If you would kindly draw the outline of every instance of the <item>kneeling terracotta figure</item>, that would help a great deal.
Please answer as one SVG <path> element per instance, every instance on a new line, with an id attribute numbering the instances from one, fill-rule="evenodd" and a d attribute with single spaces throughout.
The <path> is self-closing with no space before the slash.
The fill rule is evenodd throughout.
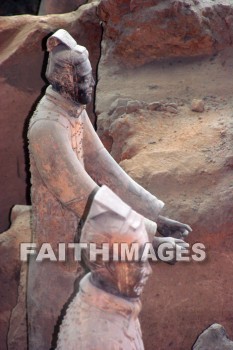
<path id="1" fill-rule="evenodd" d="M 90 261 L 90 251 L 89 246 L 84 251 L 84 259 L 90 271 L 81 281 L 79 293 L 75 296 L 68 309 L 61 326 L 58 339 L 57 350 L 139 350 L 144 349 L 138 317 L 141 307 L 140 296 L 148 277 L 152 271 L 148 260 L 141 261 L 140 256 L 145 245 L 149 241 L 144 222 L 144 218 L 129 207 L 107 187 L 103 186 L 96 194 L 92 203 L 88 217 L 82 231 L 81 242 L 89 244 L 94 242 L 100 250 L 103 243 L 108 244 L 110 255 L 104 262 L 103 255 L 97 255 L 97 260 Z M 137 244 L 139 259 L 121 261 L 121 243 L 130 247 L 132 243 Z M 114 247 L 118 244 L 119 251 L 117 257 L 119 261 L 114 261 Z"/>
<path id="2" fill-rule="evenodd" d="M 79 222 L 83 217 L 90 200 L 101 185 L 106 185 L 131 207 L 143 216 L 148 235 L 152 238 L 155 236 L 158 223 L 158 231 L 168 236 L 174 232 L 178 232 L 183 236 L 191 230 L 190 226 L 159 216 L 164 204 L 156 196 L 148 192 L 127 175 L 106 150 L 92 126 L 85 109 L 85 105 L 91 101 L 92 91 L 94 84 L 91 66 L 86 48 L 81 46 L 64 30 L 61 29 L 48 38 L 47 45 L 49 53 L 49 59 L 46 76 L 50 84 L 31 119 L 28 132 L 32 186 L 31 194 L 33 217 L 32 216 L 33 242 L 39 246 L 45 243 L 50 243 L 55 251 L 59 242 L 67 244 L 74 242 Z M 81 275 L 81 267 L 71 259 L 57 263 L 46 261 L 39 263 L 30 258 L 27 297 L 28 341 L 30 350 L 44 350 L 49 349 L 54 345 L 59 318 L 63 313 L 67 302 L 74 290 L 75 279 Z M 154 237 L 154 245 L 158 243 L 158 238 Z"/>

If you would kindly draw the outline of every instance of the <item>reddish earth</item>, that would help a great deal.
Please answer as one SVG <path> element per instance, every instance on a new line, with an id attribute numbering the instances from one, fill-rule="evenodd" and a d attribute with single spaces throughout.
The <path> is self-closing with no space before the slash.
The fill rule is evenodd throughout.
<path id="1" fill-rule="evenodd" d="M 233 299 L 231 291 L 233 287 L 231 276 L 233 257 L 232 251 L 233 217 L 233 153 L 232 149 L 233 133 L 232 97 L 233 85 L 231 77 L 233 64 L 232 49 L 227 49 L 214 56 L 161 61 L 135 69 L 123 70 L 116 67 L 102 66 L 97 92 L 97 110 L 99 114 L 99 131 L 105 144 L 127 172 L 137 181 L 161 198 L 166 204 L 165 213 L 172 217 L 191 224 L 194 231 L 187 240 L 190 244 L 198 241 L 206 245 L 207 260 L 202 263 L 180 263 L 173 266 L 160 263 L 154 265 L 153 272 L 143 295 L 143 306 L 141 318 L 144 341 L 146 350 L 156 349 L 161 350 L 169 349 L 180 350 L 191 349 L 198 335 L 211 324 L 216 322 L 224 325 L 231 339 L 233 337 L 232 316 Z M 123 109 L 110 116 L 106 113 L 115 100 L 121 98 L 144 101 L 148 104 L 157 101 L 158 110 L 153 111 L 142 108 L 130 113 Z M 195 98 L 204 100 L 205 109 L 203 113 L 191 112 L 191 102 Z M 167 105 L 173 106 L 175 109 L 165 110 Z"/>

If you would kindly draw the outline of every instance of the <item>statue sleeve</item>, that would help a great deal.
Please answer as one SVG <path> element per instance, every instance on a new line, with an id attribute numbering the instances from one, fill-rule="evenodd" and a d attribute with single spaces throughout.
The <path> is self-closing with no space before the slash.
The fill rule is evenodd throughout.
<path id="1" fill-rule="evenodd" d="M 94 129 L 86 113 L 83 118 L 84 126 L 84 158 L 85 168 L 92 178 L 100 185 L 104 184 L 114 191 L 118 196 L 135 210 L 146 218 L 155 221 L 164 205 L 164 203 L 141 186 L 138 184 L 122 169 L 105 148 Z M 147 219 L 146 226 L 156 231 L 156 224 L 153 222 L 149 223 Z"/>
<path id="2" fill-rule="evenodd" d="M 38 120 L 30 130 L 29 134 L 30 152 L 34 160 L 40 176 L 50 192 L 65 206 L 72 210 L 77 215 L 81 217 L 83 214 L 89 197 L 95 189 L 99 189 L 97 185 L 91 178 L 85 170 L 72 149 L 66 128 L 57 122 L 50 120 Z"/>

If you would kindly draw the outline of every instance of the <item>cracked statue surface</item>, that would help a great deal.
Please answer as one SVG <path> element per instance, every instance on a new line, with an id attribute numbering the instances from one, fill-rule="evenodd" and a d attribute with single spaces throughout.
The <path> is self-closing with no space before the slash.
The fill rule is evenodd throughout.
<path id="1" fill-rule="evenodd" d="M 47 47 L 49 54 L 46 76 L 50 84 L 31 118 L 28 133 L 30 157 L 33 241 L 39 246 L 43 243 L 51 243 L 55 252 L 58 243 L 72 243 L 77 237 L 78 225 L 85 219 L 93 197 L 102 185 L 106 185 L 134 210 L 144 217 L 144 223 L 150 240 L 155 248 L 162 242 L 169 238 L 156 236 L 157 231 L 166 236 L 185 236 L 192 230 L 188 225 L 172 220 L 160 215 L 164 205 L 162 201 L 139 185 L 123 171 L 104 147 L 93 127 L 85 110 L 85 105 L 91 101 L 94 82 L 91 65 L 88 56 L 88 51 L 77 43 L 66 30 L 60 29 L 47 39 Z M 72 295 L 75 291 L 76 281 L 83 273 L 83 268 L 69 255 L 65 262 L 52 262 L 45 260 L 39 263 L 31 256 L 29 264 L 28 286 L 27 293 L 28 331 L 29 350 L 43 350 L 55 347 L 59 325 Z M 169 240 L 176 244 L 182 243 L 182 240 L 170 237 Z"/>

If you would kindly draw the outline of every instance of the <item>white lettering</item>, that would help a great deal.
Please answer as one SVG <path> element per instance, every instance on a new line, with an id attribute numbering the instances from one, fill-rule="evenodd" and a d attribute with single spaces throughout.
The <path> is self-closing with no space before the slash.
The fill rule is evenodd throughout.
<path id="1" fill-rule="evenodd" d="M 36 243 L 21 243 L 20 246 L 20 260 L 23 261 L 27 261 L 28 257 L 28 255 L 32 255 L 36 254 L 36 249 L 35 251 L 36 245 Z"/>
<path id="2" fill-rule="evenodd" d="M 48 243 L 43 243 L 41 246 L 41 247 L 37 256 L 36 261 L 43 261 L 45 259 L 49 259 L 51 261 L 57 261 L 57 259 L 53 250 L 50 244 Z"/>

